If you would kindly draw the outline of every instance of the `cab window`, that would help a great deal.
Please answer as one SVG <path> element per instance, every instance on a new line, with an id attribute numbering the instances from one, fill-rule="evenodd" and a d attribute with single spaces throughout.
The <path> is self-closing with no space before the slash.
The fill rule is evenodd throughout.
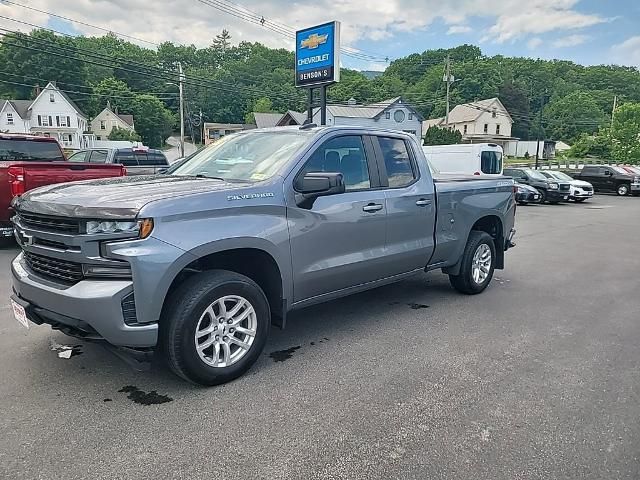
<path id="1" fill-rule="evenodd" d="M 404 140 L 397 138 L 380 137 L 378 140 L 382 153 L 387 174 L 389 187 L 403 187 L 412 183 L 416 178 L 408 148 Z"/>
<path id="2" fill-rule="evenodd" d="M 68 159 L 68 161 L 73 162 L 77 162 L 79 163 L 87 161 L 87 156 L 89 152 L 87 151 L 81 151 L 71 155 Z"/>
<path id="3" fill-rule="evenodd" d="M 368 168 L 368 164 L 363 141 L 361 136 L 342 136 L 331 139 L 325 142 L 315 151 L 302 169 L 302 174 L 314 172 L 323 172 L 342 173 L 344 178 L 345 186 L 347 191 L 366 189 L 371 187 L 370 177 Z"/>

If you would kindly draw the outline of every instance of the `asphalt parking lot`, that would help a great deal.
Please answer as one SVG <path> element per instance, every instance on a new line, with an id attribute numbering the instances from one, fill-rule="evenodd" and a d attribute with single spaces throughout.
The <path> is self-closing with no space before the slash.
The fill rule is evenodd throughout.
<path id="1" fill-rule="evenodd" d="M 518 207 L 516 248 L 507 255 L 507 266 L 483 295 L 468 298 L 455 293 L 438 272 L 293 314 L 285 331 L 274 330 L 261 359 L 244 378 L 223 386 L 205 389 L 184 383 L 155 363 L 149 372 L 137 372 L 100 346 L 79 342 L 42 326 L 25 331 L 13 318 L 7 299 L 10 291 L 9 264 L 16 250 L 0 250 L 0 374 L 0 477 L 16 479 L 210 478 L 483 479 L 638 479 L 640 475 L 640 199 L 600 195 L 583 204 Z M 59 358 L 60 345 L 77 346 L 69 358 Z"/>

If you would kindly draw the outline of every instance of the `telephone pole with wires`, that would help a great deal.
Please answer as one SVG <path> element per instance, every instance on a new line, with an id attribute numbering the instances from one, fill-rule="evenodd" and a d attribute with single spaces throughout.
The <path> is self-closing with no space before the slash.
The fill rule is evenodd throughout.
<path id="1" fill-rule="evenodd" d="M 615 114 L 617 107 L 617 95 L 615 95 L 614 98 L 613 102 L 613 106 L 611 118 L 611 130 L 613 131 L 614 124 Z"/>
<path id="2" fill-rule="evenodd" d="M 447 55 L 445 62 L 445 74 L 442 80 L 446 82 L 446 110 L 445 123 L 447 129 L 449 126 L 450 100 L 450 87 L 454 80 L 451 74 L 451 64 L 450 55 Z"/>
<path id="3" fill-rule="evenodd" d="M 179 97 L 180 119 L 180 150 L 181 158 L 185 157 L 185 149 L 184 145 L 185 139 L 185 132 L 184 109 L 184 100 L 183 89 L 184 77 L 181 62 L 178 62 L 179 80 Z"/>

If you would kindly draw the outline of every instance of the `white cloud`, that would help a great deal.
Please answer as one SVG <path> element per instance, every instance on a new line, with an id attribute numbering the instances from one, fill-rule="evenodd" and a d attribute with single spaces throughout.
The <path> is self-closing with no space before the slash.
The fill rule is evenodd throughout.
<path id="1" fill-rule="evenodd" d="M 447 35 L 462 34 L 468 33 L 472 32 L 472 28 L 470 26 L 464 25 L 452 25 L 447 31 Z"/>
<path id="2" fill-rule="evenodd" d="M 618 63 L 625 65 L 635 66 L 640 68 L 640 36 L 633 36 L 623 42 L 612 47 L 611 51 L 613 59 Z"/>
<path id="3" fill-rule="evenodd" d="M 490 41 L 500 43 L 556 31 L 579 30 L 608 20 L 603 17 L 575 9 L 579 0 L 528 0 L 525 4 L 520 0 L 447 0 L 388 0 L 363 3 L 359 0 L 317 0 L 313 3 L 287 0 L 237 0 L 237 3 L 215 2 L 236 10 L 241 5 L 269 20 L 294 29 L 332 20 L 341 20 L 343 45 L 348 45 L 358 41 L 366 51 L 366 40 L 390 40 L 399 32 L 415 32 L 429 28 L 435 20 L 441 20 L 447 25 L 449 34 L 470 33 L 469 22 L 478 17 L 490 21 L 487 30 L 477 32 Z M 242 41 L 258 41 L 272 47 L 293 48 L 293 40 L 262 26 L 250 23 L 195 0 L 176 0 L 159 3 L 153 0 L 30 0 L 29 6 L 52 12 L 157 43 L 168 40 L 173 42 L 201 46 L 209 45 L 212 38 L 224 28 L 229 30 L 235 43 Z M 16 6 L 0 3 L 0 15 L 6 16 L 41 25 L 47 25 L 48 16 Z M 0 26 L 4 28 L 29 30 L 29 28 L 0 18 Z M 105 33 L 76 23 L 74 27 L 85 34 L 98 35 Z"/>
<path id="4" fill-rule="evenodd" d="M 560 38 L 556 40 L 551 45 L 556 48 L 563 48 L 576 46 L 580 45 L 584 43 L 592 37 L 586 35 L 578 34 L 574 34 L 576 35 L 571 35 Z"/>
<path id="5" fill-rule="evenodd" d="M 531 38 L 527 43 L 527 47 L 531 50 L 534 50 L 544 43 L 542 39 L 538 37 L 533 37 L 535 38 Z"/>

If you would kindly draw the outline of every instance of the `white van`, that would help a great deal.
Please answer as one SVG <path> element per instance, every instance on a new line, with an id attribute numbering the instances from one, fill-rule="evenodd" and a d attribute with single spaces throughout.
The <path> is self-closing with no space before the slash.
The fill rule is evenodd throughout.
<path id="1" fill-rule="evenodd" d="M 430 164 L 434 166 L 437 170 L 444 174 L 484 175 L 497 176 L 501 176 L 503 171 L 503 148 L 496 144 L 484 143 L 477 144 L 459 144 L 449 145 L 427 146 L 422 147 L 426 157 Z"/>

